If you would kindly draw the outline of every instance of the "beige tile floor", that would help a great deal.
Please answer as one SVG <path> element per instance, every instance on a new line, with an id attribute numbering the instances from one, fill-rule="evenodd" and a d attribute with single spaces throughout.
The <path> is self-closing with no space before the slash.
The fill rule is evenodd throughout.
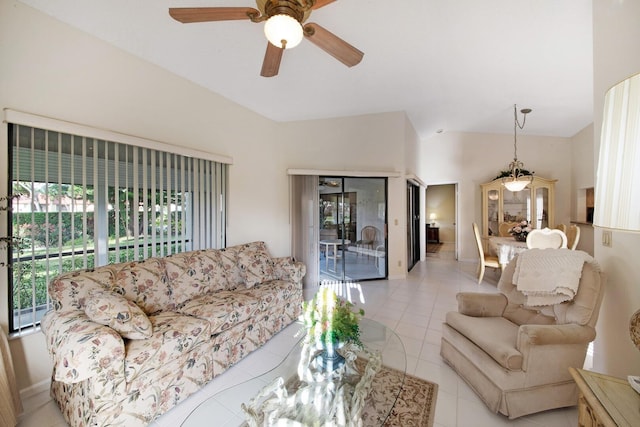
<path id="1" fill-rule="evenodd" d="M 428 254 L 427 260 L 416 265 L 406 280 L 363 282 L 361 286 L 366 315 L 393 328 L 402 339 L 407 353 L 407 372 L 439 384 L 434 426 L 445 427 L 490 427 L 501 426 L 536 427 L 568 427 L 577 425 L 577 410 L 573 408 L 550 411 L 525 417 L 512 421 L 503 416 L 491 413 L 474 393 L 441 359 L 439 353 L 442 321 L 446 312 L 456 308 L 455 294 L 460 291 L 496 292 L 497 275 L 491 270 L 487 271 L 484 282 L 477 286 L 475 276 L 475 264 L 458 262 L 453 259 L 453 253 L 445 246 L 438 254 Z M 152 423 L 154 427 L 172 427 L 181 425 L 188 415 L 201 403 L 216 392 L 266 371 L 279 363 L 290 347 L 299 326 L 294 324 L 276 336 L 260 349 L 217 378 L 200 391 Z M 19 425 L 23 427 L 66 426 L 58 408 L 51 401 L 46 391 L 25 400 L 26 410 Z M 236 413 L 220 404 L 212 405 L 210 416 L 204 426 L 237 426 L 242 420 Z"/>

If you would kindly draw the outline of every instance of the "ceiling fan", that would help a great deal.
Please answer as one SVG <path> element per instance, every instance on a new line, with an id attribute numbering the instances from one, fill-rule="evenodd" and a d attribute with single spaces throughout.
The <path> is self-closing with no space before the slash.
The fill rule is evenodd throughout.
<path id="1" fill-rule="evenodd" d="M 269 40 L 262 66 L 261 76 L 268 77 L 277 76 L 284 50 L 294 47 L 305 37 L 320 48 L 344 64 L 349 67 L 355 66 L 362 60 L 364 53 L 316 23 L 305 23 L 313 10 L 318 9 L 336 0 L 256 0 L 257 8 L 245 7 L 213 7 L 169 8 L 169 15 L 181 23 L 189 23 L 234 20 L 248 20 L 257 23 L 265 21 L 265 34 Z"/>

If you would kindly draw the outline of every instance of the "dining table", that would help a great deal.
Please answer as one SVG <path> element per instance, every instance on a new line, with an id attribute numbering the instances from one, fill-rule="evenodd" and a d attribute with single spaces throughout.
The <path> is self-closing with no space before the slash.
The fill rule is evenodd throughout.
<path id="1" fill-rule="evenodd" d="M 344 245 L 348 245 L 352 242 L 350 240 L 342 239 L 327 239 L 323 240 L 320 240 L 321 250 L 324 249 L 325 259 L 325 270 L 329 271 L 336 272 L 337 266 L 337 261 L 341 255 L 340 251 L 340 247 Z M 333 262 L 333 271 L 329 267 L 329 262 L 331 259 Z"/>
<path id="2" fill-rule="evenodd" d="M 526 242 L 517 240 L 513 237 L 490 236 L 488 239 L 488 253 L 497 257 L 500 265 L 504 268 L 516 255 L 528 249 Z"/>

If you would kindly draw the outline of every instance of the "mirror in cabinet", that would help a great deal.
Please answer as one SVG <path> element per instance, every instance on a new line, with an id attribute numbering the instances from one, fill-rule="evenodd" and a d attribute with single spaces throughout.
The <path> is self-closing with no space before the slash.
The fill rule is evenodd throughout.
<path id="1" fill-rule="evenodd" d="M 512 192 L 503 187 L 501 178 L 481 185 L 482 193 L 482 210 L 483 218 L 482 233 L 485 237 L 499 234 L 500 224 L 504 222 L 518 222 L 524 220 L 529 221 L 534 228 L 554 228 L 554 189 L 556 180 L 552 180 L 535 176 L 533 180 L 524 190 L 517 192 Z"/>

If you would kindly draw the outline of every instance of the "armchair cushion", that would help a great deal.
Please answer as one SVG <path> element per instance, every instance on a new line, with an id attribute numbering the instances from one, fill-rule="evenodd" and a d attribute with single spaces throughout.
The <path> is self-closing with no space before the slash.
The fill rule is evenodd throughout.
<path id="1" fill-rule="evenodd" d="M 480 317 L 490 317 L 501 316 L 503 313 L 507 304 L 507 300 L 505 296 L 501 294 L 494 294 L 471 292 L 459 292 L 456 297 L 458 304 L 458 312 L 469 316 Z"/>
<path id="2" fill-rule="evenodd" d="M 564 325 L 524 325 L 520 327 L 518 335 L 517 348 L 523 351 L 525 342 L 530 345 L 540 345 L 587 344 L 594 340 L 596 335 L 595 329 L 591 327 L 574 324 L 566 324 Z"/>
<path id="3" fill-rule="evenodd" d="M 106 290 L 92 289 L 85 303 L 85 313 L 91 320 L 99 324 L 111 327 L 125 338 L 132 339 L 144 339 L 150 337 L 152 333 L 152 325 L 145 313 L 133 302 L 126 299 L 120 295 Z"/>
<path id="4" fill-rule="evenodd" d="M 501 280 L 498 285 L 499 289 L 507 298 L 509 302 L 508 306 L 505 310 L 504 316 L 515 323 L 520 324 L 559 324 L 574 323 L 585 325 L 597 319 L 599 311 L 595 308 L 599 307 L 602 296 L 601 287 L 601 272 L 596 262 L 584 263 L 580 284 L 580 290 L 572 301 L 545 307 L 529 307 L 525 306 L 526 298 L 510 280 Z M 515 267 L 515 258 L 507 267 L 503 273 L 506 277 L 510 277 Z"/>
<path id="5" fill-rule="evenodd" d="M 509 370 L 516 371 L 521 369 L 523 357 L 520 351 L 514 347 L 518 336 L 519 326 L 502 317 L 475 317 L 467 316 L 457 312 L 448 312 L 446 315 L 446 323 L 470 340 L 489 355 L 504 368 Z"/>

